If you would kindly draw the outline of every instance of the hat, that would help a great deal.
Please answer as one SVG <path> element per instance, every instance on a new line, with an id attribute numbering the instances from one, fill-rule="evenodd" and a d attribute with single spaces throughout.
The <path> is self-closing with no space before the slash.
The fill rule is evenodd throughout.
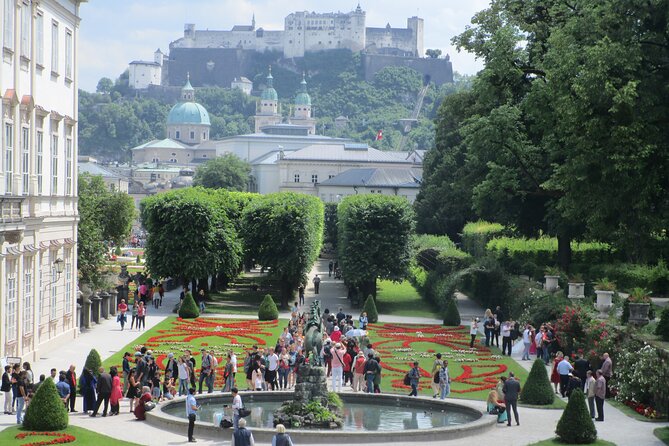
<path id="1" fill-rule="evenodd" d="M 134 356 L 141 356 L 141 353 L 138 351 L 134 353 Z"/>
<path id="2" fill-rule="evenodd" d="M 148 355 L 152 355 L 152 350 L 147 350 L 146 354 Z"/>
<path id="3" fill-rule="evenodd" d="M 171 353 L 168 353 L 168 358 L 173 358 L 174 354 L 173 356 L 173 353 L 169 352 Z"/>
<path id="4" fill-rule="evenodd" d="M 334 331 L 339 331 L 339 327 L 337 326 L 335 326 L 334 329 Z"/>
<path id="5" fill-rule="evenodd" d="M 338 341 L 335 345 L 336 348 L 340 348 L 341 346 L 341 345 Z"/>

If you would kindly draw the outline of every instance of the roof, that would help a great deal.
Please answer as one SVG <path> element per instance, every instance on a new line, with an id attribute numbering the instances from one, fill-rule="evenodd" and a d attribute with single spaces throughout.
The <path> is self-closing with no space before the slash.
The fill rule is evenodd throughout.
<path id="1" fill-rule="evenodd" d="M 320 183 L 323 186 L 356 186 L 387 187 L 419 188 L 422 178 L 409 168 L 355 168 L 347 170 L 336 176 Z"/>
<path id="2" fill-rule="evenodd" d="M 181 124 L 186 123 L 190 124 L 211 125 L 209 116 L 207 110 L 200 104 L 193 102 L 181 102 L 172 107 L 169 113 L 167 120 L 167 124 Z"/>
<path id="3" fill-rule="evenodd" d="M 273 87 L 268 87 L 263 90 L 261 95 L 261 99 L 277 101 L 278 99 L 278 95 L 276 91 Z"/>
<path id="4" fill-rule="evenodd" d="M 234 25 L 232 29 L 232 31 L 254 31 L 254 27 L 251 25 Z"/>
<path id="5" fill-rule="evenodd" d="M 130 65 L 136 64 L 143 65 L 148 65 L 160 67 L 160 64 L 154 61 L 146 61 L 137 60 L 130 62 Z"/>
<path id="6" fill-rule="evenodd" d="M 88 173 L 94 176 L 100 176 L 110 178 L 116 178 L 118 179 L 123 178 L 121 175 L 95 163 L 91 162 L 82 162 L 78 164 L 78 173 Z"/>
<path id="7" fill-rule="evenodd" d="M 238 83 L 253 84 L 251 83 L 253 82 L 246 77 L 242 76 L 238 78 L 236 77 L 234 78 L 233 83 Z"/>
<path id="8" fill-rule="evenodd" d="M 190 148 L 192 147 L 170 138 L 166 138 L 161 140 L 156 139 L 140 145 L 133 148 L 130 150 L 136 150 L 154 148 L 165 148 L 182 149 Z"/>
<path id="9" fill-rule="evenodd" d="M 392 163 L 409 165 L 410 163 L 386 152 L 370 147 L 367 144 L 355 143 L 324 144 L 311 145 L 286 155 L 284 159 L 289 160 L 328 161 L 342 161 L 388 163 Z"/>

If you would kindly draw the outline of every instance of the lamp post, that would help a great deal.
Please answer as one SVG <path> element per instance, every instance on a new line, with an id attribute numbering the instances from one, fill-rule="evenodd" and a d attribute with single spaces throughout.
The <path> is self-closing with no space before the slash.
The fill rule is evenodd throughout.
<path id="1" fill-rule="evenodd" d="M 65 263 L 60 257 L 53 262 L 53 265 L 57 274 L 57 279 L 55 280 L 58 280 L 60 276 L 63 272 L 65 267 Z"/>

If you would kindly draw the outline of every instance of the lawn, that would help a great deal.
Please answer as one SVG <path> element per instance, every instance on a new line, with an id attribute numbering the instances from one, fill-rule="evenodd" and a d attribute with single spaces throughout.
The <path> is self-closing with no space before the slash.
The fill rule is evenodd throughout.
<path id="1" fill-rule="evenodd" d="M 79 445 L 90 445 L 95 444 L 107 446 L 132 446 L 137 444 L 118 440 L 86 429 L 74 426 L 69 426 L 64 430 L 55 432 L 67 434 L 74 436 L 75 440 L 66 444 Z M 0 443 L 4 446 L 16 446 L 44 441 L 47 442 L 55 440 L 58 437 L 39 435 L 30 435 L 22 439 L 17 439 L 16 436 L 22 433 L 28 433 L 32 431 L 24 430 L 19 426 L 14 426 L 0 431 Z"/>
<path id="2" fill-rule="evenodd" d="M 205 313 L 242 314 L 257 314 L 259 305 L 266 294 L 272 295 L 279 308 L 281 303 L 277 301 L 278 296 L 277 292 L 262 290 L 253 290 L 246 288 L 232 288 L 225 291 L 216 292 L 211 294 L 206 303 Z"/>
<path id="3" fill-rule="evenodd" d="M 553 439 L 544 440 L 539 442 L 533 443 L 528 446 L 547 446 L 560 445 L 564 445 L 567 443 L 564 443 L 555 438 Z M 593 443 L 588 444 L 591 446 L 616 446 L 615 443 L 599 439 L 598 439 Z"/>
<path id="4" fill-rule="evenodd" d="M 653 431 L 654 435 L 664 443 L 664 444 L 669 445 L 669 427 L 661 427 L 663 428 L 658 428 Z"/>
<path id="5" fill-rule="evenodd" d="M 424 317 L 429 318 L 440 319 L 438 312 L 433 308 L 431 304 L 422 298 L 411 284 L 407 281 L 399 282 L 400 283 L 384 280 L 378 282 L 376 306 L 379 314 L 390 314 L 398 316 Z"/>

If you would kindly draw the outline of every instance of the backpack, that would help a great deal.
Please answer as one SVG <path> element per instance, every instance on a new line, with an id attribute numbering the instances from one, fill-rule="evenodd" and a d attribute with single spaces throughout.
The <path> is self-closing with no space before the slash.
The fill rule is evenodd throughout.
<path id="1" fill-rule="evenodd" d="M 411 383 L 411 379 L 410 374 L 411 373 L 407 372 L 404 377 L 403 382 L 403 383 L 405 386 L 409 386 Z"/>

